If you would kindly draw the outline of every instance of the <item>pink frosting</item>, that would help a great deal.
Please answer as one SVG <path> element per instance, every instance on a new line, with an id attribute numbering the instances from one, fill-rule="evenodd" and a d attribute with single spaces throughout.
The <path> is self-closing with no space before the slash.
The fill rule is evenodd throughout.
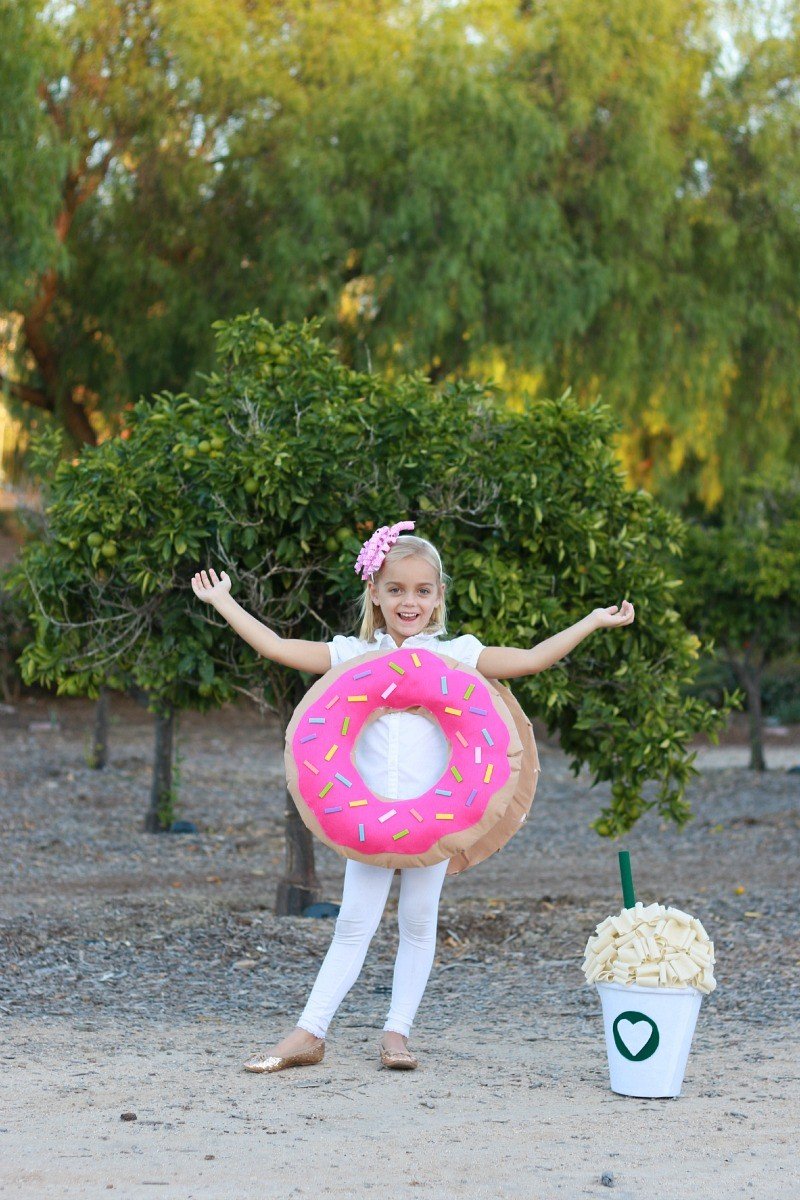
<path id="1" fill-rule="evenodd" d="M 446 835 L 461 832 L 480 821 L 490 799 L 507 782 L 511 770 L 507 755 L 510 738 L 507 725 L 495 709 L 490 691 L 481 678 L 445 664 L 439 656 L 425 649 L 399 649 L 358 664 L 342 674 L 305 712 L 293 735 L 292 750 L 298 769 L 298 788 L 330 841 L 366 854 L 390 853 L 421 855 Z M 425 708 L 435 717 L 451 747 L 450 761 L 438 782 L 417 798 L 392 800 L 376 795 L 366 785 L 355 766 L 353 753 L 356 740 L 367 719 L 378 709 L 401 710 L 418 706 Z"/>

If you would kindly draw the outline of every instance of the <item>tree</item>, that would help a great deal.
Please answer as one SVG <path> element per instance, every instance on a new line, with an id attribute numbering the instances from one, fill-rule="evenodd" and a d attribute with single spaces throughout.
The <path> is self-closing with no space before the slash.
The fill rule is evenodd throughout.
<path id="1" fill-rule="evenodd" d="M 66 147 L 60 144 L 52 124 L 38 105 L 39 63 L 50 45 L 46 27 L 35 18 L 39 5 L 32 0 L 0 0 L 0 19 L 3 35 L 0 39 L 0 308 L 7 308 L 23 292 L 30 278 L 45 270 L 57 256 L 58 246 L 55 224 L 59 201 L 59 180 L 66 167 Z"/>
<path id="2" fill-rule="evenodd" d="M 8 157 L 0 172 L 0 188 L 10 194 L 11 232 L 30 230 L 31 247 L 22 265 L 2 282 L 1 302 L 21 315 L 13 369 L 0 378 L 22 415 L 41 410 L 63 425 L 73 446 L 92 443 L 121 424 L 120 412 L 135 396 L 165 387 L 181 388 L 209 348 L 208 325 L 218 309 L 212 296 L 205 302 L 209 279 L 220 275 L 223 290 L 242 275 L 241 262 L 231 260 L 225 232 L 228 215 L 223 170 L 227 131 L 269 92 L 263 69 L 263 46 L 280 15 L 272 6 L 238 0 L 222 9 L 201 0 L 156 5 L 135 0 L 84 0 L 66 7 L 23 0 L 11 27 L 20 37 L 5 42 L 4 54 L 16 65 L 0 86 L 0 107 L 21 116 L 7 129 Z M 19 170 L 24 185 L 18 187 L 16 167 L 32 161 L 35 171 Z"/>
<path id="3" fill-rule="evenodd" d="M 18 659 L 25 645 L 32 640 L 33 630 L 28 618 L 25 604 L 13 594 L 10 584 L 3 583 L 9 575 L 10 567 L 6 565 L 0 568 L 0 697 L 7 704 L 20 699 L 20 681 Z"/>
<path id="4" fill-rule="evenodd" d="M 74 460 L 60 460 L 64 433 L 53 425 L 36 439 L 34 467 L 47 483 L 43 519 L 4 575 L 3 584 L 18 610 L 24 608 L 34 634 L 17 658 L 23 682 L 55 687 L 58 695 L 86 695 L 99 700 L 92 759 L 99 766 L 105 755 L 102 715 L 108 689 L 130 692 L 155 715 L 155 748 L 150 801 L 143 825 L 150 831 L 169 829 L 174 814 L 173 753 L 177 715 L 187 708 L 204 711 L 234 697 L 242 676 L 233 657 L 228 673 L 215 679 L 215 656 L 209 652 L 212 636 L 199 615 L 186 606 L 180 573 L 189 543 L 181 532 L 198 519 L 197 505 L 203 494 L 189 494 L 181 469 L 189 459 L 174 459 L 172 447 L 188 411 L 198 403 L 182 395 L 151 408 L 146 402 L 136 407 L 129 435 L 87 448 Z"/>
<path id="5" fill-rule="evenodd" d="M 157 711 L 196 705 L 205 710 L 240 693 L 274 709 L 284 727 L 310 680 L 258 656 L 215 617 L 200 609 L 187 581 L 201 565 L 229 571 L 238 602 L 283 636 L 325 638 L 350 624 L 346 597 L 359 597 L 352 566 L 362 539 L 384 519 L 410 517 L 440 546 L 451 576 L 452 623 L 492 644 L 530 644 L 577 620 L 593 607 L 629 597 L 637 606 L 637 621 L 622 639 L 597 636 L 544 674 L 514 683 L 522 703 L 556 730 L 576 772 L 586 762 L 599 780 L 611 781 L 612 799 L 593 824 L 602 835 L 622 834 L 650 807 L 682 825 L 690 816 L 684 789 L 694 770 L 683 746 L 695 731 L 716 731 L 727 713 L 681 693 L 692 676 L 700 642 L 683 627 L 672 602 L 675 586 L 658 559 L 680 539 L 681 523 L 644 492 L 629 492 L 609 446 L 614 420 L 602 404 L 585 410 L 568 395 L 509 414 L 499 411 L 489 389 L 460 381 L 436 390 L 423 375 L 390 377 L 352 371 L 318 338 L 315 324 L 275 326 L 255 311 L 216 325 L 221 370 L 206 377 L 203 397 L 161 395 L 136 405 L 127 437 L 84 452 L 75 465 L 61 463 L 55 476 L 47 538 L 24 553 L 20 573 L 35 599 L 36 639 L 22 657 L 26 672 L 63 690 L 95 690 L 101 678 L 144 687 Z M 316 888 L 310 837 L 287 795 L 288 869 L 279 902 L 301 908 Z M 645 783 L 658 782 L 655 796 L 645 796 Z"/>
<path id="6" fill-rule="evenodd" d="M 32 287 L 12 301 L 23 325 L 9 388 L 22 413 L 55 412 L 75 443 L 92 442 L 122 427 L 128 403 L 161 390 L 193 392 L 214 358 L 210 321 L 259 307 L 278 323 L 315 315 L 348 366 L 424 372 L 431 377 L 505 378 L 512 401 L 563 394 L 567 386 L 586 405 L 600 397 L 620 416 L 619 449 L 632 481 L 691 513 L 713 507 L 736 489 L 742 450 L 749 466 L 791 460 L 798 448 L 796 311 L 798 292 L 796 0 L 785 6 L 786 27 L 759 34 L 755 6 L 739 5 L 736 64 L 726 62 L 712 0 L 612 0 L 599 11 L 585 0 L 508 5 L 472 0 L 457 5 L 341 0 L 237 0 L 221 9 L 204 0 L 143 4 L 128 0 L 85 0 L 68 8 L 24 2 L 44 32 L 20 47 L 26 79 L 38 78 L 39 106 L 12 136 L 13 160 L 29 153 L 37 131 L 69 160 L 58 187 L 57 259 L 31 258 Z"/>
<path id="7" fill-rule="evenodd" d="M 743 481 L 740 501 L 728 507 L 716 525 L 693 523 L 689 526 L 684 562 L 685 588 L 678 602 L 683 618 L 696 633 L 718 647 L 716 653 L 731 667 L 747 698 L 751 747 L 750 768 L 765 770 L 761 703 L 763 670 L 771 663 L 800 650 L 800 473 L 786 470 L 768 477 L 754 475 Z"/>

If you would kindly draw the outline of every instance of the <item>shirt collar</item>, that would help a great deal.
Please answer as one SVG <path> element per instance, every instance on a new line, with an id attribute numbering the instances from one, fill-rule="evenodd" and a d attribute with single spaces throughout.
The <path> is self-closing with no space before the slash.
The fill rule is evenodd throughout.
<path id="1" fill-rule="evenodd" d="M 447 631 L 440 630 L 435 633 L 422 633 L 406 638 L 403 643 L 403 647 L 411 645 L 423 645 L 432 641 L 437 640 Z M 393 638 L 385 629 L 380 629 L 375 631 L 372 641 L 376 648 L 380 648 L 399 649 Z"/>

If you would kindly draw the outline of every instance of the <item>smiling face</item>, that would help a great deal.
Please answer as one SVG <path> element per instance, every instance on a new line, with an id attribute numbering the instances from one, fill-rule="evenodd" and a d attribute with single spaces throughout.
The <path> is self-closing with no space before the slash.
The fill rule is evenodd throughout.
<path id="1" fill-rule="evenodd" d="M 436 606 L 444 595 L 444 585 L 439 584 L 436 568 L 420 556 L 414 555 L 392 562 L 387 562 L 378 574 L 376 583 L 369 583 L 372 601 L 380 607 L 386 624 L 387 631 L 400 646 L 406 637 L 423 632 L 426 627 Z"/>

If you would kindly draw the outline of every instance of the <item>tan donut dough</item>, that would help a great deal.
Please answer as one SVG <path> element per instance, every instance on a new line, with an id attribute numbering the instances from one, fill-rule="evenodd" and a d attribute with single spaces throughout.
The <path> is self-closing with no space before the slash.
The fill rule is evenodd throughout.
<path id="1" fill-rule="evenodd" d="M 540 773 L 540 764 L 533 729 L 530 721 L 514 695 L 507 686 L 487 677 L 481 677 L 498 690 L 514 720 L 522 748 L 522 758 L 514 795 L 503 815 L 485 835 L 466 849 L 452 856 L 446 872 L 448 876 L 462 873 L 481 862 L 503 847 L 522 827 L 531 809 Z"/>
<path id="2" fill-rule="evenodd" d="M 284 756 L 287 786 L 303 821 L 312 833 L 341 856 L 376 865 L 395 868 L 432 865 L 450 858 L 447 874 L 459 873 L 487 857 L 507 842 L 520 826 L 530 807 L 538 778 L 539 764 L 531 726 L 509 689 L 450 656 L 431 651 L 447 667 L 473 677 L 486 688 L 497 716 L 505 724 L 509 737 L 507 754 L 509 777 L 501 788 L 490 798 L 480 819 L 468 828 L 454 833 L 445 833 L 422 855 L 394 851 L 366 854 L 332 840 L 322 828 L 315 814 L 302 796 L 299 785 L 299 766 L 292 749 L 295 732 L 308 711 L 342 676 L 379 659 L 391 656 L 391 651 L 372 651 L 332 668 L 314 683 L 295 709 L 286 731 Z M 364 727 L 397 708 L 379 705 L 373 708 Z M 413 804 L 413 800 L 395 800 L 366 789 L 378 801 L 392 806 Z M 402 710 L 434 720 L 428 709 L 412 706 Z M 358 774 L 353 761 L 354 744 L 350 751 L 350 766 Z"/>

